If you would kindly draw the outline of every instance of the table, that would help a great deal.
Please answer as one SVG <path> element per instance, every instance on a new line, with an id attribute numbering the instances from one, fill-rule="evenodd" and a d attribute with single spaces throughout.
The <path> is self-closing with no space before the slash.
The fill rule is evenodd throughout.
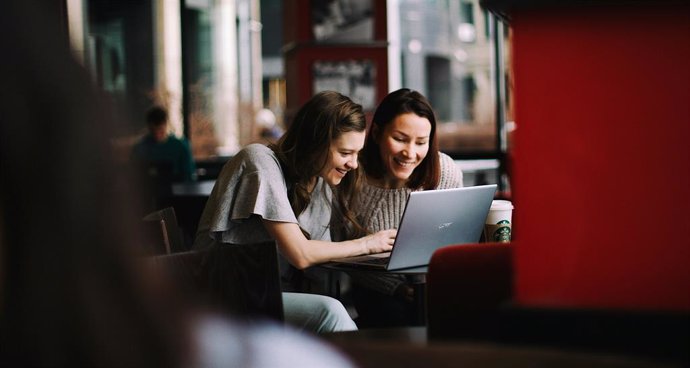
<path id="1" fill-rule="evenodd" d="M 209 197 L 212 190 L 215 184 L 215 180 L 203 180 L 205 181 L 188 182 L 176 183 L 172 184 L 172 195 L 176 197 Z"/>
<path id="2" fill-rule="evenodd" d="M 610 354 L 579 349 L 572 349 L 489 342 L 465 340 L 459 341 L 427 341 L 426 327 L 403 327 L 399 328 L 371 329 L 323 334 L 318 336 L 344 353 L 360 367 L 418 367 L 422 368 L 447 367 L 479 368 L 504 367 L 568 367 L 609 368 L 613 367 L 626 368 L 665 368 L 682 366 L 660 361 L 642 359 L 638 357 L 618 354 Z"/>

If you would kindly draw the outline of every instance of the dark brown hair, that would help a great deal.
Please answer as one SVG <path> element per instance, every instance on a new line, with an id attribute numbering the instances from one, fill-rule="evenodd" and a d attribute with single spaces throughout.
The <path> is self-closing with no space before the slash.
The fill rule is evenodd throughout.
<path id="1" fill-rule="evenodd" d="M 146 116 L 147 126 L 159 126 L 165 124 L 168 120 L 168 115 L 167 111 L 163 108 L 159 106 L 153 106 L 147 111 Z"/>
<path id="2" fill-rule="evenodd" d="M 364 132 L 366 128 L 366 120 L 361 106 L 342 94 L 332 91 L 324 91 L 315 95 L 301 107 L 285 133 L 272 148 L 281 163 L 288 186 L 290 202 L 294 212 L 297 216 L 305 210 L 310 202 L 310 194 L 308 190 L 310 182 L 317 177 L 329 159 L 331 143 L 345 132 Z M 349 172 L 334 191 L 336 208 L 347 221 L 359 228 L 351 209 L 360 184 L 362 173 L 357 169 Z"/>
<path id="3" fill-rule="evenodd" d="M 428 153 L 422 162 L 414 171 L 405 186 L 412 189 L 433 189 L 437 187 L 440 179 L 440 168 L 438 142 L 436 135 L 436 119 L 432 107 L 426 98 L 418 92 L 404 88 L 390 93 L 384 98 L 375 111 L 372 122 L 361 157 L 362 165 L 367 176 L 379 179 L 385 175 L 385 169 L 380 154 L 380 146 L 372 133 L 376 127 L 380 135 L 386 126 L 399 116 L 409 113 L 428 119 L 431 124 L 431 130 Z"/>

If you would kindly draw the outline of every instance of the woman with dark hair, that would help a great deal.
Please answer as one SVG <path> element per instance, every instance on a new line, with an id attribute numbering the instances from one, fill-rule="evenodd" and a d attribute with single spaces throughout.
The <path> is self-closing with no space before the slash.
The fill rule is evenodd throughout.
<path id="1" fill-rule="evenodd" d="M 357 220 L 367 231 L 374 232 L 382 229 L 397 228 L 403 213 L 408 195 L 411 191 L 462 187 L 462 173 L 449 156 L 439 151 L 436 133 L 436 119 L 432 107 L 426 98 L 418 92 L 404 88 L 387 94 L 376 109 L 361 158 L 366 179 L 359 197 L 357 209 Z M 358 322 L 363 326 L 410 325 L 414 320 L 413 289 L 403 276 L 357 272 L 351 274 L 353 281 L 353 299 L 359 315 Z"/>
<path id="2" fill-rule="evenodd" d="M 195 242 L 195 248 L 237 246 L 274 239 L 282 258 L 281 277 L 285 282 L 283 291 L 300 290 L 293 277 L 298 271 L 313 265 L 344 257 L 390 251 L 396 230 L 385 230 L 353 240 L 333 243 L 330 230 L 345 231 L 363 236 L 352 211 L 359 182 L 358 155 L 364 144 L 366 123 L 362 107 L 337 92 L 327 91 L 316 94 L 298 111 L 292 123 L 276 144 L 269 147 L 259 144 L 247 145 L 224 166 L 212 191 L 201 218 Z M 353 330 L 356 326 L 340 302 L 327 296 L 292 292 L 283 292 L 284 315 L 287 322 L 305 329 L 318 332 Z"/>

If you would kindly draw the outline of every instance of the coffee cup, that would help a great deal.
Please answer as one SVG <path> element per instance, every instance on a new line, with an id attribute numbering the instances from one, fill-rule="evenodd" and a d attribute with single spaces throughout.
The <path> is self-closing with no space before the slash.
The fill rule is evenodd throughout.
<path id="1" fill-rule="evenodd" d="M 512 224 L 512 211 L 514 207 L 510 201 L 504 200 L 493 200 L 485 222 L 484 233 L 484 239 L 488 242 L 511 242 Z"/>

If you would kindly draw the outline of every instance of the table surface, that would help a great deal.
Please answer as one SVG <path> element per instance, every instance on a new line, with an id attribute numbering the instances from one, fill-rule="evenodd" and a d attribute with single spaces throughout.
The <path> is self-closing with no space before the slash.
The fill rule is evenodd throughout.
<path id="1" fill-rule="evenodd" d="M 525 346 L 484 342 L 462 341 L 427 341 L 425 337 L 425 329 L 418 327 L 405 328 L 366 330 L 320 335 L 319 336 L 342 352 L 361 368 L 376 367 L 408 367 L 433 368 L 437 367 L 490 368 L 514 367 L 518 368 L 549 367 L 578 368 L 582 367 L 595 368 L 664 368 L 681 366 L 656 361 L 652 361 L 628 356 L 567 349 L 560 349 L 536 346 Z"/>
<path id="2" fill-rule="evenodd" d="M 210 194 L 215 184 L 215 180 L 207 180 L 203 181 L 192 182 L 178 183 L 174 183 L 172 186 L 172 192 L 173 196 L 195 196 L 208 197 Z"/>

